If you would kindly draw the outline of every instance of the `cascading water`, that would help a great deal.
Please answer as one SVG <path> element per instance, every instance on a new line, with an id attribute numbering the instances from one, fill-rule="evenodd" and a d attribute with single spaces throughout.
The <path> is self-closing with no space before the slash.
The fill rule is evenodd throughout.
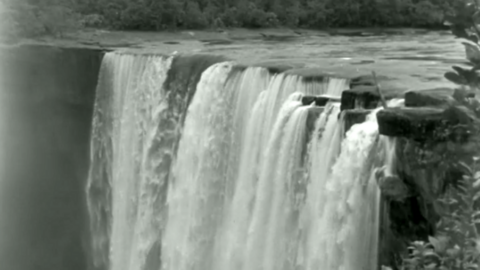
<path id="1" fill-rule="evenodd" d="M 161 87 L 166 78 L 172 59 L 165 57 L 106 54 L 101 72 L 104 77 L 100 79 L 94 115 L 92 139 L 92 165 L 88 186 L 90 201 L 89 205 L 94 237 L 94 259 L 96 265 L 110 265 L 110 269 L 136 269 L 145 264 L 149 250 L 160 238 L 161 207 L 153 207 L 157 200 L 156 191 L 164 186 L 166 171 L 162 171 L 162 162 L 163 152 L 169 149 L 159 149 L 155 145 L 162 136 L 168 136 L 168 128 L 159 125 L 167 107 L 165 93 Z M 109 204 L 107 200 L 111 200 L 111 210 Z M 108 223 L 105 228 L 102 223 Z"/>
<path id="2" fill-rule="evenodd" d="M 193 94 L 200 75 L 205 69 L 222 58 L 198 55 L 192 56 L 172 57 L 140 55 L 127 55 L 116 53 L 107 53 L 104 58 L 100 74 L 95 104 L 91 143 L 91 165 L 87 188 L 92 240 L 92 269 L 160 269 L 160 261 L 162 233 L 165 222 L 165 203 L 171 162 L 174 158 L 186 109 Z"/>
<path id="3" fill-rule="evenodd" d="M 309 166 L 308 170 L 309 176 L 305 206 L 302 212 L 303 241 L 303 245 L 299 247 L 301 250 L 297 263 L 301 269 L 323 269 L 315 264 L 315 257 L 321 262 L 325 259 L 318 258 L 326 252 L 326 244 L 319 241 L 324 235 L 325 231 L 322 227 L 322 212 L 327 202 L 328 191 L 326 190 L 325 182 L 331 174 L 331 168 L 335 161 L 340 151 L 340 144 L 343 134 L 340 133 L 343 124 L 339 122 L 339 116 L 340 108 L 339 104 L 332 104 L 327 104 L 325 109 L 316 122 L 315 129 L 312 137 L 309 154 Z"/>
<path id="4" fill-rule="evenodd" d="M 204 73 L 200 82 L 194 99 L 190 105 L 178 151 L 178 157 L 172 171 L 171 183 L 167 201 L 169 214 L 163 244 L 162 261 L 165 269 L 211 269 L 212 254 L 216 231 L 222 216 L 223 204 L 225 192 L 225 179 L 227 175 L 231 121 L 231 102 L 233 95 L 233 91 L 225 91 L 224 86 L 232 67 L 231 63 L 222 63 L 214 66 Z"/>
<path id="5" fill-rule="evenodd" d="M 249 68 L 239 73 L 233 68 L 221 68 L 217 65 L 206 71 L 203 76 L 185 122 L 185 132 L 181 140 L 176 166 L 173 172 L 172 188 L 169 192 L 169 215 L 163 249 L 162 259 L 165 269 L 234 269 L 241 266 L 243 261 L 250 261 L 247 253 L 258 248 L 252 237 L 247 237 L 250 222 L 254 222 L 253 204 L 259 194 L 269 190 L 264 188 L 259 191 L 256 186 L 262 174 L 266 175 L 292 161 L 284 157 L 283 164 L 275 164 L 264 165 L 265 153 L 273 134 L 284 132 L 273 128 L 274 123 L 277 118 L 280 107 L 296 89 L 309 94 L 336 93 L 345 86 L 347 80 L 331 79 L 325 84 L 305 82 L 298 76 L 279 74 L 271 76 L 264 68 Z M 278 155 L 278 149 L 273 147 L 269 156 Z M 194 172 L 182 173 L 191 167 Z M 302 108 L 305 119 L 307 114 L 306 108 Z M 298 93 L 293 96 L 299 99 L 302 96 Z M 199 172 L 209 172 L 210 177 Z M 330 81 L 335 87 L 329 88 Z M 296 106 L 300 106 L 300 102 L 296 100 Z M 307 126 L 303 120 L 303 129 Z M 213 163 L 216 169 L 210 169 Z M 208 121 L 197 117 L 205 117 Z M 298 129 L 289 132 L 298 132 Z"/>
<path id="6" fill-rule="evenodd" d="M 389 167 L 393 153 L 389 139 L 379 135 L 376 119 L 377 109 L 369 115 L 364 123 L 353 125 L 341 144 L 341 150 L 338 149 L 341 128 L 343 124 L 337 125 L 333 128 L 328 126 L 328 120 L 322 135 L 318 138 L 316 131 L 312 140 L 311 153 L 310 186 L 308 190 L 304 219 L 304 224 L 307 229 L 305 255 L 301 269 L 322 269 L 363 270 L 377 269 L 378 257 L 378 234 L 380 219 L 380 194 L 375 177 L 376 168 L 384 166 Z M 317 130 L 322 126 L 328 114 L 327 108 L 317 123 Z M 400 105 L 396 99 L 388 104 L 395 106 Z M 332 161 L 338 153 L 338 157 L 332 167 Z"/>
<path id="7" fill-rule="evenodd" d="M 329 103 L 318 118 L 312 135 L 308 129 L 307 120 L 313 107 L 303 106 L 300 101 L 303 94 L 314 95 L 324 94 L 339 96 L 348 86 L 348 80 L 332 78 L 321 81 L 305 80 L 300 76 L 282 73 L 274 74 L 261 67 L 240 68 L 229 62 L 215 63 L 203 72 L 187 111 L 192 91 L 183 91 L 181 106 L 171 103 L 175 91 L 169 91 L 169 70 L 173 58 L 156 56 L 126 55 L 110 53 L 105 56 L 98 87 L 92 136 L 92 164 L 87 189 L 89 200 L 95 269 L 126 270 L 208 270 L 375 269 L 375 259 L 378 194 L 375 183 L 371 180 L 367 154 L 377 140 L 376 124 L 371 116 L 364 124 L 354 126 L 341 146 L 343 135 L 343 120 L 338 103 Z M 361 260 L 362 268 L 351 268 L 355 258 Z M 360 250 L 372 250 L 367 261 Z"/>

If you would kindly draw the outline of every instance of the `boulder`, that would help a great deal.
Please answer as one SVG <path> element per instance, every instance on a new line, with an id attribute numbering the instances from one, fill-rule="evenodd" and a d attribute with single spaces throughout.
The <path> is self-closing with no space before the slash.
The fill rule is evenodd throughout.
<path id="1" fill-rule="evenodd" d="M 377 113 L 377 118 L 380 134 L 388 136 L 399 137 L 404 137 L 419 141 L 433 140 L 434 141 L 445 141 L 451 139 L 445 131 L 460 124 L 468 124 L 475 120 L 471 112 L 464 107 L 460 106 L 451 106 L 447 108 L 420 107 L 388 108 Z M 464 137 L 468 134 L 468 130 L 459 131 L 463 133 L 464 140 L 469 139 Z"/>
<path id="2" fill-rule="evenodd" d="M 341 110 L 358 109 L 372 109 L 377 108 L 380 102 L 380 97 L 375 86 L 360 86 L 353 89 L 346 90 L 342 92 L 341 103 Z"/>
<path id="3" fill-rule="evenodd" d="M 419 90 L 413 90 L 405 92 L 404 99 L 405 97 L 405 106 L 410 107 L 414 107 L 441 106 L 448 107 L 452 105 L 456 105 L 460 103 L 455 100 L 454 96 L 465 95 L 464 98 L 474 98 L 476 94 L 472 91 L 468 90 L 464 93 L 460 90 L 449 88 L 441 87 L 443 88 L 438 88 Z"/>
<path id="4" fill-rule="evenodd" d="M 445 106 L 451 105 L 455 103 L 453 96 L 455 90 L 450 88 L 433 88 L 435 89 L 415 90 L 411 91 L 407 91 L 404 96 L 405 100 L 405 107 L 415 107 L 438 106 Z"/>
<path id="5" fill-rule="evenodd" d="M 315 103 L 315 106 L 319 106 L 321 107 L 325 106 L 328 102 L 329 101 L 335 101 L 339 102 L 341 99 L 340 97 L 325 95 L 321 95 L 317 96 L 303 96 L 302 99 L 302 104 L 306 106 L 308 106 L 312 104 L 313 103 Z"/>
<path id="6" fill-rule="evenodd" d="M 428 138 L 433 138 L 439 130 L 445 129 L 444 119 L 443 118 L 444 109 L 419 107 L 420 108 L 388 108 L 377 113 L 377 119 L 379 127 L 379 133 L 383 135 L 397 137 L 406 137 L 415 140 L 424 140 Z"/>
<path id="7" fill-rule="evenodd" d="M 385 197 L 394 201 L 403 202 L 409 197 L 411 196 L 410 191 L 406 185 L 398 176 L 394 175 L 384 175 L 377 180 L 380 189 L 382 193 Z"/>

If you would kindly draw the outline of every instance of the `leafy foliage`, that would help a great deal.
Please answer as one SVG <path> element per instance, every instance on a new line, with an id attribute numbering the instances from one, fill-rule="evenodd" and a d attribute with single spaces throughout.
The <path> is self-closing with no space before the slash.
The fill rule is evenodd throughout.
<path id="1" fill-rule="evenodd" d="M 336 27 L 374 27 L 378 26 L 391 27 L 442 27 L 445 18 L 451 14 L 456 0 L 21 0 L 2 0 L 8 7 L 8 16 L 1 16 L 7 22 L 14 22 L 11 30 L 22 35 L 34 35 L 65 30 L 73 25 L 124 30 L 160 30 L 182 28 L 240 27 L 252 28 L 281 26 L 315 28 Z M 45 25 L 54 30 L 45 30 Z"/>
<path id="2" fill-rule="evenodd" d="M 450 149 L 441 155 L 443 162 L 442 166 L 454 166 L 463 172 L 463 178 L 454 186 L 449 186 L 446 191 L 435 203 L 435 207 L 442 218 L 437 225 L 438 235 L 434 237 L 430 236 L 428 242 L 418 241 L 411 244 L 409 256 L 403 260 L 402 270 L 419 270 L 430 269 L 445 270 L 449 269 L 456 270 L 480 269 L 480 165 L 478 156 L 479 152 L 480 122 L 480 103 L 472 93 L 479 93 L 480 79 L 478 71 L 480 67 L 480 48 L 478 43 L 480 39 L 480 31 L 477 25 L 480 20 L 480 9 L 477 1 L 469 0 L 456 2 L 455 15 L 448 17 L 452 32 L 457 37 L 465 40 L 462 44 L 464 45 L 469 68 L 465 67 L 453 66 L 453 70 L 444 74 L 447 79 L 461 86 L 454 93 L 453 97 L 457 103 L 449 113 L 461 113 L 463 117 L 458 125 L 444 132 L 454 135 L 459 133 L 468 134 L 469 142 L 467 151 L 470 158 L 461 157 L 457 155 L 462 149 Z"/>
<path id="3" fill-rule="evenodd" d="M 447 270 L 464 270 L 477 269 L 480 265 L 480 237 L 479 233 L 480 217 L 479 205 L 480 201 L 480 178 L 478 162 L 476 160 L 472 165 L 462 164 L 466 173 L 460 184 L 454 188 L 450 187 L 444 195 L 439 199 L 437 208 L 441 209 L 442 218 L 438 225 L 440 233 L 435 237 L 429 237 L 429 242 L 417 241 L 410 246 L 410 256 L 404 259 L 402 270 L 422 270 L 426 269 Z"/>

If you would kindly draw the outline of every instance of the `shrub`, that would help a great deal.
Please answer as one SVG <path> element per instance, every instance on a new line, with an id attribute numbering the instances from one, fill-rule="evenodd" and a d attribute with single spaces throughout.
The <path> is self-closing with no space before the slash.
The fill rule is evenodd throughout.
<path id="1" fill-rule="evenodd" d="M 445 161 L 447 166 L 455 166 L 464 172 L 464 178 L 454 186 L 449 186 L 446 192 L 436 203 L 436 207 L 442 216 L 440 221 L 437 225 L 439 233 L 437 236 L 430 236 L 428 242 L 417 241 L 411 244 L 409 257 L 403 259 L 402 270 L 422 270 L 426 269 L 451 270 L 467 270 L 480 269 L 480 170 L 479 157 L 470 158 L 470 162 L 465 163 L 465 159 L 460 159 L 453 157 Z M 479 13 L 480 9 L 476 1 L 462 1 L 456 8 L 456 14 L 449 18 L 453 34 L 457 37 L 465 39 L 466 56 L 471 68 L 453 66 L 454 72 L 445 73 L 446 78 L 462 87 L 456 90 L 453 96 L 460 106 L 468 110 L 473 121 L 466 126 L 460 127 L 469 131 L 472 146 L 470 151 L 479 155 L 480 125 L 480 102 L 470 97 L 469 92 L 473 90 L 478 94 L 480 77 L 477 71 L 480 69 L 480 47 L 478 43 L 480 34 L 477 24 L 480 19 Z M 456 130 L 446 131 L 454 134 Z"/>

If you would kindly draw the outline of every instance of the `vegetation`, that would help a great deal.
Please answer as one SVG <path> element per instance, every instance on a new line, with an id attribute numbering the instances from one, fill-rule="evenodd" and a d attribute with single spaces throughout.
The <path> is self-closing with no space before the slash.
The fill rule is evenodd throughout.
<path id="1" fill-rule="evenodd" d="M 346 27 L 442 27 L 444 18 L 452 14 L 454 3 L 459 0 L 21 0 L 0 0 L 4 7 L 2 13 L 3 24 L 8 24 L 8 32 L 29 36 L 62 32 L 73 27 L 85 26 L 124 30 L 144 30 L 189 29 L 235 27 L 255 28 L 280 26 L 309 28 Z"/>
<path id="2" fill-rule="evenodd" d="M 454 134 L 461 130 L 470 137 L 468 151 L 470 158 L 462 157 L 452 154 L 459 153 L 458 149 L 452 148 L 450 153 L 441 156 L 446 157 L 444 161 L 446 166 L 455 166 L 463 171 L 464 177 L 457 183 L 450 185 L 445 193 L 436 202 L 436 207 L 441 215 L 441 219 L 437 226 L 437 236 L 430 236 L 428 242 L 418 241 L 411 244 L 409 256 L 403 259 L 402 270 L 424 270 L 428 269 L 445 270 L 461 270 L 480 269 L 480 164 L 479 160 L 480 116 L 480 104 L 478 100 L 472 97 L 471 92 L 479 95 L 480 77 L 480 48 L 479 44 L 480 32 L 478 25 L 480 21 L 480 7 L 477 0 L 461 0 L 455 8 L 455 16 L 449 17 L 452 33 L 458 38 L 463 39 L 469 67 L 454 66 L 452 72 L 447 72 L 444 77 L 461 86 L 455 92 L 453 97 L 457 102 L 456 106 L 468 116 L 469 120 L 447 132 Z"/>

